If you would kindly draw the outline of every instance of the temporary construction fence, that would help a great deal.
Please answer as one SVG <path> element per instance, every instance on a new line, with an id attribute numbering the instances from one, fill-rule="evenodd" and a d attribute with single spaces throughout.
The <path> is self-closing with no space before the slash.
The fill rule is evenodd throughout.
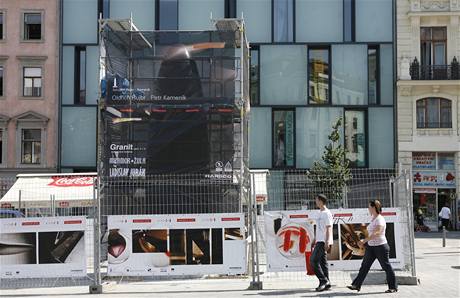
<path id="1" fill-rule="evenodd" d="M 252 288 L 261 289 L 263 281 L 286 280 L 305 280 L 307 271 L 308 255 L 312 248 L 314 223 L 316 215 L 315 196 L 320 193 L 325 194 L 329 199 L 329 205 L 334 217 L 333 233 L 334 243 L 328 257 L 333 282 L 350 283 L 351 277 L 359 268 L 364 252 L 356 243 L 366 236 L 366 226 L 370 219 L 367 209 L 370 200 L 380 199 L 387 224 L 387 237 L 391 248 L 390 261 L 397 270 L 397 276 L 416 277 L 414 253 L 414 229 L 411 182 L 411 174 L 407 170 L 399 173 L 392 169 L 353 169 L 347 182 L 343 183 L 343 175 L 331 173 L 312 173 L 306 170 L 282 171 L 258 171 L 254 173 L 251 185 L 253 190 L 251 198 L 249 217 L 250 221 L 250 248 L 254 251 L 251 269 Z M 300 231 L 305 230 L 307 235 L 302 237 Z M 376 262 L 374 269 L 380 269 Z M 413 282 L 414 278 L 408 278 L 409 282 Z"/>
<path id="2" fill-rule="evenodd" d="M 197 174 L 161 175 L 133 179 L 105 178 L 106 184 L 102 187 L 95 176 L 86 186 L 77 186 L 82 190 L 73 195 L 82 201 L 87 198 L 87 186 L 91 191 L 93 205 L 84 207 L 62 202 L 55 193 L 46 205 L 35 206 L 28 204 L 27 193 L 40 193 L 49 198 L 49 183 L 33 183 L 21 184 L 22 206 L 10 205 L 9 209 L 19 210 L 24 218 L 2 219 L 1 245 L 22 244 L 22 256 L 18 258 L 5 258 L 5 254 L 0 255 L 2 269 L 1 288 L 14 288 L 88 285 L 93 292 L 100 292 L 102 282 L 108 280 L 119 282 L 181 278 L 233 275 L 249 278 L 253 289 L 261 288 L 263 281 L 302 280 L 306 278 L 304 270 L 294 272 L 267 267 L 275 262 L 267 244 L 274 239 L 265 215 L 286 214 L 301 226 L 306 215 L 314 216 L 314 198 L 317 193 L 337 194 L 331 208 L 336 216 L 334 234 L 336 260 L 331 260 L 331 280 L 347 282 L 361 261 L 352 240 L 362 234 L 365 223 L 365 209 L 370 199 L 380 199 L 383 203 L 389 225 L 392 232 L 390 244 L 394 244 L 399 263 L 394 263 L 398 275 L 416 276 L 413 241 L 413 222 L 410 172 L 397 173 L 393 170 L 353 170 L 345 190 L 335 190 L 332 184 L 321 189 L 314 185 L 307 171 L 255 171 L 241 184 L 232 179 L 218 180 Z M 289 253 L 290 262 L 305 267 L 305 257 L 301 258 L 293 251 Z M 74 250 L 59 252 L 58 246 L 67 238 Z M 5 224 L 20 223 L 18 228 L 5 238 Z M 279 225 L 278 230 L 288 222 L 273 217 L 272 226 Z M 67 183 L 82 176 L 67 176 Z M 35 259 L 30 253 L 35 242 Z M 14 264 L 14 270 L 4 269 L 8 265 Z M 356 220 L 348 220 L 350 212 Z M 8 209 L 2 199 L 3 209 Z M 69 223 L 73 228 L 64 228 Z M 331 176 L 324 173 L 324 179 Z M 44 255 L 42 249 L 49 250 Z"/>
<path id="3" fill-rule="evenodd" d="M 0 282 L 1 288 L 23 288 L 91 285 L 95 283 L 95 270 L 99 269 L 99 262 L 96 256 L 95 250 L 99 250 L 98 237 L 93 233 L 97 225 L 98 204 L 96 183 L 97 179 L 95 173 L 59 174 L 18 175 L 17 180 L 0 178 L 0 184 L 10 186 L 3 192 L 0 202 L 0 213 L 3 217 L 0 221 L 0 265 L 1 269 Z"/>

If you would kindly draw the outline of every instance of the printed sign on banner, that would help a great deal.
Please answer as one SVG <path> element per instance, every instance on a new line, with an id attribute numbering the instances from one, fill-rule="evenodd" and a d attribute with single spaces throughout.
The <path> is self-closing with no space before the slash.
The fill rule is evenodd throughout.
<path id="1" fill-rule="evenodd" d="M 277 211 L 265 212 L 265 227 L 267 254 L 267 271 L 274 272 L 306 271 L 307 260 L 310 256 L 314 239 L 315 224 L 320 211 L 298 210 L 300 211 Z M 338 210 L 331 210 L 334 218 L 333 229 L 333 243 L 332 248 L 328 255 L 330 270 L 359 270 L 365 250 L 356 245 L 358 241 L 367 237 L 367 226 L 371 219 L 367 209 L 342 209 Z M 399 208 L 386 208 L 382 214 L 387 222 L 386 235 L 390 248 L 390 262 L 394 268 L 398 269 L 403 267 L 402 245 L 399 218 Z M 372 268 L 380 268 L 377 261 Z"/>
<path id="2" fill-rule="evenodd" d="M 108 216 L 108 275 L 115 276 L 135 275 L 139 276 L 162 275 L 191 275 L 214 274 L 244 274 L 246 270 L 246 241 L 244 235 L 244 215 L 240 213 L 226 214 L 160 215 Z"/>
<path id="3" fill-rule="evenodd" d="M 86 264 L 85 241 L 86 217 L 51 217 L 49 218 L 16 218 L 0 219 L 0 274 L 1 278 L 30 278 L 45 277 L 72 277 L 85 276 L 87 272 Z"/>

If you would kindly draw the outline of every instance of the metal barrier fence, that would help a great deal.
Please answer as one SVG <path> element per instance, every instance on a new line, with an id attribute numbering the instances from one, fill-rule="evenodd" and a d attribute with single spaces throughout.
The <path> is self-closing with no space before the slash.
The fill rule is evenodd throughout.
<path id="1" fill-rule="evenodd" d="M 233 175 L 219 178 L 203 174 L 171 175 L 159 175 L 143 178 L 116 178 L 100 177 L 94 180 L 90 199 L 86 193 L 77 194 L 74 200 L 79 201 L 90 200 L 91 204 L 83 206 L 72 204 L 61 204 L 59 197 L 53 196 L 46 198 L 39 205 L 29 204 L 27 194 L 45 192 L 42 184 L 29 183 L 21 188 L 21 206 L 10 206 L 23 213 L 26 218 L 33 217 L 52 218 L 56 216 L 85 216 L 87 225 L 85 233 L 87 266 L 86 275 L 80 278 L 47 277 L 24 279 L 0 279 L 0 288 L 14 288 L 88 285 L 94 293 L 100 292 L 102 282 L 108 280 L 120 282 L 133 280 L 124 276 L 112 277 L 107 276 L 108 263 L 107 258 L 108 215 L 148 215 L 230 213 L 245 212 L 246 236 L 249 252 L 247 277 L 251 279 L 251 284 L 255 289 L 261 287 L 261 282 L 268 280 L 302 280 L 306 278 L 304 272 L 271 273 L 267 271 L 265 228 L 263 215 L 265 211 L 300 210 L 315 210 L 314 198 L 317 193 L 324 193 L 333 198 L 329 208 L 366 208 L 370 199 L 379 199 L 385 208 L 392 207 L 400 208 L 400 226 L 404 247 L 403 254 L 405 267 L 397 274 L 415 276 L 415 272 L 411 177 L 409 172 L 396 173 L 393 169 L 374 169 L 352 170 L 351 178 L 344 187 L 342 183 L 334 183 L 338 178 L 326 172 L 323 177 L 312 177 L 308 171 L 257 171 L 242 177 Z M 331 279 L 343 283 L 350 281 L 350 272 L 344 271 L 331 272 Z M 147 277 L 136 277 L 134 281 L 147 281 L 167 278 L 152 275 Z M 319 178 L 329 181 L 327 185 L 315 182 Z M 0 185 L 12 185 L 11 181 L 2 180 Z M 8 188 L 3 187 L 3 195 Z"/>
<path id="2" fill-rule="evenodd" d="M 315 182 L 318 178 L 318 173 L 313 176 L 309 171 L 270 171 L 253 173 L 253 179 L 252 186 L 256 191 L 252 193 L 249 216 L 250 220 L 250 244 L 252 260 L 251 268 L 252 288 L 261 290 L 263 281 L 288 280 L 306 280 L 306 272 L 269 272 L 267 257 L 267 235 L 264 211 L 316 210 L 315 199 L 316 195 L 322 193 L 330 198 L 327 208 L 334 209 L 342 209 L 367 208 L 370 199 L 377 199 L 381 201 L 383 208 L 399 208 L 400 212 L 399 217 L 402 243 L 403 268 L 397 271 L 398 276 L 415 276 L 414 241 L 414 224 L 412 202 L 411 177 L 408 171 L 398 173 L 393 169 L 354 169 L 351 174 L 351 178 L 344 187 L 338 180 L 342 177 L 329 173 L 322 174 L 319 180 L 325 181 L 332 180 L 325 184 Z M 333 284 L 350 284 L 352 275 L 356 272 L 344 271 L 333 271 L 330 273 Z M 334 241 L 342 245 L 339 235 L 334 234 Z M 261 185 L 266 185 L 266 194 L 261 193 Z"/>
<path id="3" fill-rule="evenodd" d="M 57 193 L 53 194 L 49 192 L 49 180 L 53 181 L 51 177 L 39 177 L 34 178 L 28 179 L 26 183 L 14 184 L 20 180 L 5 178 L 0 178 L 0 185 L 9 185 L 2 189 L 0 205 L 2 218 L 6 220 L 13 218 L 23 219 L 26 223 L 42 226 L 49 223 L 56 217 L 74 218 L 79 217 L 85 217 L 86 223 L 83 233 L 84 254 L 86 259 L 85 274 L 73 277 L 55 276 L 54 272 L 49 274 L 56 277 L 47 276 L 46 270 L 54 271 L 50 268 L 41 270 L 43 276 L 30 278 L 0 278 L 0 288 L 34 288 L 68 286 L 88 286 L 98 283 L 95 279 L 95 272 L 98 268 L 98 261 L 95 257 L 95 243 L 100 243 L 95 238 L 94 230 L 95 226 L 95 218 L 97 214 L 96 177 L 91 177 L 85 190 L 77 188 L 73 191 L 71 197 Z M 36 235 L 38 247 L 36 260 L 34 256 L 33 263 L 24 263 L 27 264 L 44 264 L 48 265 L 52 263 L 65 262 L 61 260 L 42 260 L 41 253 L 40 231 Z M 58 240 L 60 228 L 56 227 L 55 231 L 45 230 L 50 234 Z M 64 258 L 70 258 L 67 251 Z M 5 265 L 0 262 L 0 266 Z"/>

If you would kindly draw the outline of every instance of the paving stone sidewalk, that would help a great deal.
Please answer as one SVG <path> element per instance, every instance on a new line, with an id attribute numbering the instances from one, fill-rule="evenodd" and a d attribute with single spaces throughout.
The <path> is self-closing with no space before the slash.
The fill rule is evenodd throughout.
<path id="1" fill-rule="evenodd" d="M 416 252 L 417 274 L 421 283 L 417 286 L 400 286 L 398 294 L 385 294 L 386 285 L 377 285 L 363 286 L 362 291 L 358 293 L 349 291 L 345 286 L 350 281 L 344 278 L 333 281 L 334 286 L 330 291 L 318 293 L 313 290 L 316 285 L 315 279 L 310 277 L 303 279 L 295 278 L 291 281 L 271 279 L 264 281 L 264 291 L 248 291 L 249 280 L 244 279 L 184 280 L 153 282 L 137 282 L 117 284 L 113 283 L 104 284 L 104 295 L 89 295 L 87 287 L 52 288 L 30 289 L 1 290 L 0 296 L 5 297 L 104 297 L 198 297 L 217 297 L 221 298 L 232 297 L 333 297 L 348 297 L 352 296 L 373 297 L 460 297 L 460 232 L 450 232 L 448 235 L 447 246 L 442 248 L 441 233 L 416 234 Z"/>

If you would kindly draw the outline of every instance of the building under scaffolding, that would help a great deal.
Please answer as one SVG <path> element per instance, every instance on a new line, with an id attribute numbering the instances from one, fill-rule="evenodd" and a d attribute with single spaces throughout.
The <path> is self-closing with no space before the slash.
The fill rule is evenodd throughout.
<path id="1" fill-rule="evenodd" d="M 101 20 L 100 38 L 101 42 L 101 93 L 99 127 L 99 174 L 101 178 L 101 201 L 108 214 L 115 214 L 236 212 L 241 210 L 242 197 L 246 192 L 248 169 L 249 51 L 244 31 L 244 23 L 240 20 L 227 19 L 214 21 L 216 29 L 211 31 L 138 31 L 131 20 Z"/>

